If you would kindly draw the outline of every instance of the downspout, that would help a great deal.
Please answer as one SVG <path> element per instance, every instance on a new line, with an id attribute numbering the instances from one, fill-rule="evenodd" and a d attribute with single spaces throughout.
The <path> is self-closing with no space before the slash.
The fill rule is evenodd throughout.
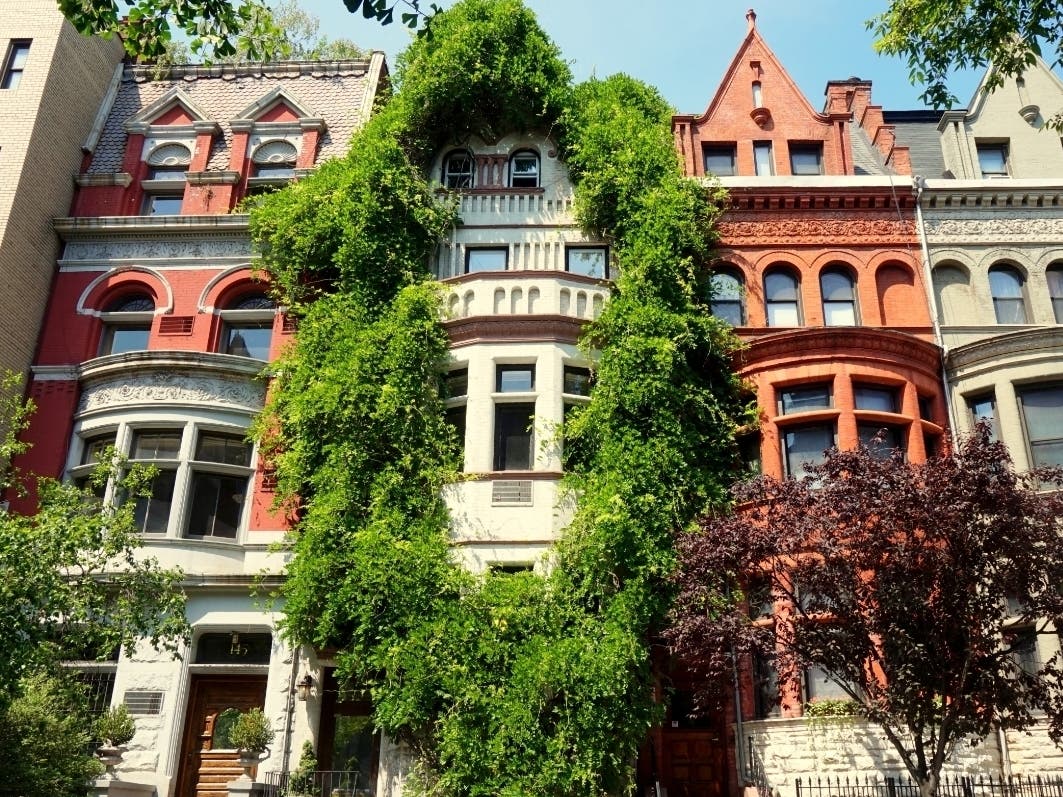
<path id="1" fill-rule="evenodd" d="M 951 387 L 946 370 L 947 349 L 943 336 L 935 297 L 933 293 L 933 285 L 929 250 L 924 217 L 922 211 L 922 204 L 926 181 L 920 174 L 912 177 L 916 199 L 915 212 L 923 263 L 923 276 L 926 289 L 927 304 L 936 342 L 941 353 L 941 366 L 945 390 L 943 394 L 950 426 L 949 432 L 953 439 L 957 428 L 957 421 L 952 400 Z"/>
<path id="2" fill-rule="evenodd" d="M 283 736 L 283 743 L 281 767 L 281 774 L 289 773 L 290 763 L 291 741 L 294 729 L 295 694 L 296 690 L 295 686 L 299 663 L 299 648 L 292 650 L 292 664 L 287 689 L 287 700 L 285 712 L 285 724 Z"/>
<path id="3" fill-rule="evenodd" d="M 747 762 L 745 746 L 745 740 L 742 716 L 742 708 L 739 677 L 735 651 L 732 644 L 731 651 L 735 713 L 735 734 L 736 772 L 741 789 L 750 784 L 751 778 L 746 766 Z"/>

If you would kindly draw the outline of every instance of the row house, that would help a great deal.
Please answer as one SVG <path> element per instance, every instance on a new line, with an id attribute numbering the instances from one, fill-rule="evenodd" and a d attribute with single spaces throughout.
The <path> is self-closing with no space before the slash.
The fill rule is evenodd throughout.
<path id="1" fill-rule="evenodd" d="M 79 664 L 101 707 L 125 702 L 137 721 L 137 732 L 119 772 L 124 780 L 146 784 L 160 795 L 221 795 L 241 770 L 226 736 L 239 712 L 262 707 L 278 733 L 270 755 L 259 771 L 287 769 L 306 739 L 319 740 L 321 765 L 368 771 L 374 740 L 365 704 L 342 700 L 325 675 L 328 663 L 287 645 L 276 632 L 279 607 L 265 607 L 249 594 L 254 581 L 276 586 L 283 564 L 269 546 L 283 539 L 288 520 L 273 509 L 273 484 L 246 432 L 264 403 L 267 367 L 294 333 L 292 326 L 253 268 L 244 198 L 299 178 L 325 159 L 345 154 L 351 135 L 367 118 L 388 80 L 383 54 L 377 52 L 360 61 L 174 67 L 161 75 L 151 66 L 127 66 L 117 72 L 88 141 L 69 214 L 53 222 L 63 245 L 28 389 L 39 408 L 28 435 L 34 446 L 22 463 L 31 472 L 81 480 L 110 445 L 131 461 L 157 467 L 150 494 L 135 507 L 146 554 L 184 571 L 192 639 L 177 661 L 144 645 L 132 656 Z M 308 689 L 310 666 L 321 679 Z"/>

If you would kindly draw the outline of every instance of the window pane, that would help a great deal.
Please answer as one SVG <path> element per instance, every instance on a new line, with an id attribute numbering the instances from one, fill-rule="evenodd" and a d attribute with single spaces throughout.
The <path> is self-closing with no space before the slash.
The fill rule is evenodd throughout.
<path id="1" fill-rule="evenodd" d="M 115 445 L 116 438 L 114 433 L 107 434 L 89 438 L 84 441 L 82 455 L 80 464 L 85 465 L 96 464 L 100 462 L 103 453 L 107 448 Z"/>
<path id="2" fill-rule="evenodd" d="M 534 390 L 534 377 L 535 369 L 533 365 L 517 365 L 513 366 L 497 366 L 496 373 L 496 392 L 522 392 Z"/>
<path id="3" fill-rule="evenodd" d="M 992 145 L 977 145 L 978 160 L 983 177 L 1004 177 L 1008 176 L 1007 157 L 1007 147 L 1003 144 L 994 144 Z"/>
<path id="4" fill-rule="evenodd" d="M 974 423 L 984 419 L 990 421 L 990 439 L 994 441 L 997 439 L 996 426 L 995 398 L 993 393 L 985 396 L 975 397 L 968 399 L 968 407 Z"/>
<path id="5" fill-rule="evenodd" d="M 1049 292 L 1051 299 L 1056 323 L 1063 323 L 1063 269 L 1056 267 L 1052 267 L 1047 271 L 1046 275 Z"/>
<path id="6" fill-rule="evenodd" d="M 186 180 L 186 167 L 182 165 L 177 167 L 157 166 L 149 169 L 148 179 L 180 182 Z"/>
<path id="7" fill-rule="evenodd" d="M 888 459 L 898 450 L 903 451 L 904 444 L 902 431 L 895 427 L 884 427 L 874 424 L 858 424 L 858 437 L 861 445 L 868 449 L 878 459 Z M 880 440 L 875 439 L 880 433 L 885 436 Z"/>
<path id="8" fill-rule="evenodd" d="M 468 389 L 468 369 L 460 369 L 451 371 L 444 375 L 442 389 L 442 399 L 453 398 L 467 395 Z"/>
<path id="9" fill-rule="evenodd" d="M 464 449 L 466 426 L 466 406 L 449 407 L 445 412 L 445 420 L 454 430 L 457 441 L 460 449 Z"/>
<path id="10" fill-rule="evenodd" d="M 989 270 L 990 289 L 993 300 L 997 323 L 1027 323 L 1024 303 L 1023 288 L 1023 279 L 1019 273 L 1010 267 L 999 268 L 995 267 Z"/>
<path id="11" fill-rule="evenodd" d="M 745 323 L 744 312 L 744 285 L 738 278 L 729 273 L 720 272 L 712 275 L 711 280 L 711 286 L 712 298 L 710 304 L 710 309 L 713 315 L 728 322 L 733 326 L 741 326 Z"/>
<path id="12" fill-rule="evenodd" d="M 255 176 L 260 178 L 283 179 L 293 178 L 295 175 L 294 165 L 290 164 L 262 164 L 255 167 Z"/>
<path id="13" fill-rule="evenodd" d="M 714 174 L 718 176 L 733 176 L 735 172 L 735 148 L 732 144 L 728 146 L 706 146 L 703 151 L 704 155 L 704 166 L 706 173 Z"/>
<path id="14" fill-rule="evenodd" d="M 850 697 L 838 683 L 828 677 L 826 671 L 818 666 L 812 665 L 806 669 L 806 687 L 808 700 L 846 699 Z"/>
<path id="15" fill-rule="evenodd" d="M 587 368 L 564 366 L 563 389 L 563 393 L 584 396 L 589 396 L 591 388 L 591 371 Z"/>
<path id="16" fill-rule="evenodd" d="M 1023 391 L 1020 395 L 1027 435 L 1030 442 L 1034 465 L 1063 465 L 1063 386 L 1037 389 Z"/>
<path id="17" fill-rule="evenodd" d="M 821 274 L 821 289 L 824 301 L 854 301 L 853 280 L 846 274 L 834 270 Z"/>
<path id="18" fill-rule="evenodd" d="M 138 460 L 176 459 L 179 455 L 182 433 L 178 431 L 149 431 L 135 432 L 131 458 Z"/>
<path id="19" fill-rule="evenodd" d="M 856 326 L 856 320 L 855 309 L 852 302 L 824 302 L 824 322 L 826 326 Z"/>
<path id="20" fill-rule="evenodd" d="M 155 311 L 155 303 L 153 299 L 146 295 L 142 294 L 135 294 L 122 297 L 113 302 L 106 308 L 106 312 L 111 313 L 116 312 L 135 313 L 147 313 Z"/>
<path id="21" fill-rule="evenodd" d="M 791 327 L 800 325 L 798 306 L 796 302 L 777 302 L 768 304 L 767 313 L 768 326 L 779 327 Z"/>
<path id="22" fill-rule="evenodd" d="M 766 275 L 764 281 L 766 298 L 768 302 L 783 301 L 797 301 L 798 297 L 796 279 L 788 273 L 776 271 Z"/>
<path id="23" fill-rule="evenodd" d="M 566 269 L 571 273 L 602 279 L 606 279 L 608 275 L 607 266 L 607 250 L 603 247 L 571 247 L 566 249 Z"/>
<path id="24" fill-rule="evenodd" d="M 781 392 L 781 402 L 782 414 L 786 414 L 823 409 L 829 409 L 832 405 L 829 385 L 823 384 L 790 388 Z"/>
<path id="25" fill-rule="evenodd" d="M 466 255 L 466 273 L 472 273 L 484 271 L 503 271 L 507 269 L 508 249 L 468 249 Z"/>
<path id="26" fill-rule="evenodd" d="M 269 359 L 269 353 L 272 335 L 273 321 L 266 321 L 231 323 L 226 325 L 223 353 L 266 361 Z"/>
<path id="27" fill-rule="evenodd" d="M 769 176 L 774 174 L 774 169 L 772 155 L 772 147 L 770 142 L 756 142 L 754 145 L 754 158 L 755 172 L 757 176 Z"/>
<path id="28" fill-rule="evenodd" d="M 510 166 L 511 172 L 511 187 L 537 187 L 539 183 L 539 161 L 538 156 L 532 153 L 519 153 L 512 158 Z"/>
<path id="29" fill-rule="evenodd" d="M 145 215 L 180 215 L 183 199 L 181 195 L 151 195 L 146 199 Z"/>
<path id="30" fill-rule="evenodd" d="M 232 539 L 236 537 L 244 503 L 248 478 L 207 473 L 194 473 L 192 480 L 192 504 L 190 508 L 187 536 L 214 536 Z"/>
<path id="31" fill-rule="evenodd" d="M 467 153 L 453 153 L 447 156 L 444 165 L 444 184 L 451 189 L 472 188 L 474 184 L 474 159 Z"/>
<path id="32" fill-rule="evenodd" d="M 138 497 L 134 512 L 135 525 L 143 533 L 166 533 L 176 478 L 176 472 L 171 470 L 162 470 L 153 480 L 150 487 L 150 495 Z"/>
<path id="33" fill-rule="evenodd" d="M 147 351 L 150 334 L 150 325 L 136 326 L 118 326 L 108 325 L 105 329 L 103 341 L 101 348 L 101 355 L 119 354 L 134 351 Z"/>
<path id="34" fill-rule="evenodd" d="M 898 411 L 897 402 L 897 391 L 891 388 L 862 385 L 856 385 L 854 391 L 855 409 L 894 413 Z"/>
<path id="35" fill-rule="evenodd" d="M 826 450 L 834 445 L 834 429 L 832 425 L 802 427 L 785 431 L 784 438 L 786 465 L 787 474 L 795 478 L 800 478 L 806 474 L 805 467 L 809 464 L 814 464 L 822 461 Z"/>
<path id="36" fill-rule="evenodd" d="M 793 175 L 822 175 L 822 151 L 819 145 L 806 145 L 804 146 L 791 146 L 790 154 L 791 160 L 791 171 Z"/>
<path id="37" fill-rule="evenodd" d="M 215 462 L 231 465 L 246 467 L 250 465 L 251 457 L 251 445 L 239 437 L 230 435 L 210 434 L 200 434 L 195 460 Z"/>
<path id="38" fill-rule="evenodd" d="M 496 406 L 495 423 L 495 470 L 529 470 L 533 464 L 533 438 L 532 427 L 534 416 L 534 404 L 504 404 Z"/>

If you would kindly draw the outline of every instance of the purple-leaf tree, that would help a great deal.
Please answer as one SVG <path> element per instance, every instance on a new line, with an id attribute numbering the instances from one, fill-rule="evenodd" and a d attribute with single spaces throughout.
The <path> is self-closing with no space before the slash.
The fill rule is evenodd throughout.
<path id="1" fill-rule="evenodd" d="M 1017 475 L 1006 449 L 983 427 L 949 454 L 915 466 L 873 448 L 831 452 L 801 480 L 758 479 L 735 488 L 735 512 L 707 519 L 681 542 L 677 600 L 669 638 L 674 650 L 710 681 L 730 675 L 733 655 L 742 663 L 755 653 L 773 663 L 784 682 L 809 665 L 819 666 L 853 701 L 858 712 L 880 727 L 925 797 L 936 795 L 942 767 L 959 740 L 984 738 L 997 729 L 1028 729 L 1042 712 L 1057 745 L 1063 738 L 1063 664 L 1058 653 L 1040 662 L 1033 653 L 1037 634 L 1056 634 L 1054 619 L 1063 616 L 1063 492 L 1063 470 L 1054 467 Z M 772 621 L 754 619 L 749 608 L 768 592 L 775 611 Z"/>

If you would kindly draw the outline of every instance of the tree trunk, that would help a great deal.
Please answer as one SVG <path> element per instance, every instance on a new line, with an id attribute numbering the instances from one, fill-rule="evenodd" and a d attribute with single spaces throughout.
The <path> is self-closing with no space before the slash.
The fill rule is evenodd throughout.
<path id="1" fill-rule="evenodd" d="M 927 774 L 926 779 L 919 779 L 918 784 L 920 797 L 937 797 L 938 789 L 940 781 L 940 773 L 931 772 Z"/>

